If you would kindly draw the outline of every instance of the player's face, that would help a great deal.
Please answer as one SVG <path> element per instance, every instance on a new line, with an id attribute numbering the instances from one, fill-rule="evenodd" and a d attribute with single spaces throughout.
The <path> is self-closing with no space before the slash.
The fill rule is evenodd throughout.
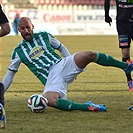
<path id="1" fill-rule="evenodd" d="M 33 35 L 33 29 L 34 27 L 32 23 L 30 22 L 32 21 L 27 20 L 23 20 L 21 21 L 20 21 L 18 26 L 18 30 L 21 34 L 21 36 L 22 36 L 24 40 L 29 41 L 32 39 Z"/>

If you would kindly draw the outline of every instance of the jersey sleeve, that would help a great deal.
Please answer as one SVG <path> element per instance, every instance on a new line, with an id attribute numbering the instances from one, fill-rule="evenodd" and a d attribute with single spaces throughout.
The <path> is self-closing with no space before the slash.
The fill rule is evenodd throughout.
<path id="1" fill-rule="evenodd" d="M 61 45 L 61 42 L 54 37 L 50 34 L 48 32 L 48 36 L 50 43 L 54 49 L 59 49 Z"/>
<path id="2" fill-rule="evenodd" d="M 70 55 L 70 53 L 68 49 L 62 44 L 60 44 L 62 43 L 50 34 L 48 34 L 49 39 L 51 44 L 53 48 L 57 49 L 63 56 L 64 57 L 66 57 Z"/>
<path id="3" fill-rule="evenodd" d="M 18 52 L 13 52 L 12 55 L 10 62 L 10 64 L 8 68 L 8 70 L 12 71 L 17 72 L 20 65 L 21 61 L 17 53 Z"/>

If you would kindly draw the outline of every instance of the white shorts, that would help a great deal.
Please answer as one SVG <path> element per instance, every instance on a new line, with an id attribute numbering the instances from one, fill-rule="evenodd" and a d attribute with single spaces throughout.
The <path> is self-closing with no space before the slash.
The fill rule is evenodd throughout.
<path id="1" fill-rule="evenodd" d="M 44 90 L 43 94 L 49 91 L 56 92 L 58 92 L 60 94 L 60 98 L 67 99 L 67 98 L 66 94 L 68 89 L 68 85 L 75 79 L 78 74 L 84 71 L 84 69 L 82 69 L 78 68 L 74 61 L 74 55 L 71 55 L 67 57 L 62 59 L 61 61 L 52 68 L 48 76 L 46 84 Z"/>

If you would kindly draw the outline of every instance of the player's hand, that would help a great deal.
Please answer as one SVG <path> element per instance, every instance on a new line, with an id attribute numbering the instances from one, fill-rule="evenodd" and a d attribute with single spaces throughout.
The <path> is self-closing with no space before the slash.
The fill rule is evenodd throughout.
<path id="1" fill-rule="evenodd" d="M 109 23 L 110 27 L 111 25 L 112 19 L 109 15 L 105 15 L 105 22 Z"/>

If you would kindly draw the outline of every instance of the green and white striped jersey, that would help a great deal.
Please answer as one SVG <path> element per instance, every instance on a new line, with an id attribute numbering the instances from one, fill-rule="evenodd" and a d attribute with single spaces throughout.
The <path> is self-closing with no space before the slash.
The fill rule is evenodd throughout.
<path id="1" fill-rule="evenodd" d="M 11 63 L 9 67 L 9 70 L 13 71 L 17 71 L 19 66 L 21 62 L 25 64 L 33 73 L 45 86 L 46 80 L 47 82 L 47 77 L 49 73 L 49 68 L 53 65 L 61 61 L 63 59 L 59 55 L 55 53 L 55 49 L 59 49 L 61 45 L 60 41 L 59 41 L 50 34 L 46 32 L 40 32 L 38 33 L 34 33 L 33 39 L 30 41 L 23 40 L 14 50 L 12 54 Z"/>

